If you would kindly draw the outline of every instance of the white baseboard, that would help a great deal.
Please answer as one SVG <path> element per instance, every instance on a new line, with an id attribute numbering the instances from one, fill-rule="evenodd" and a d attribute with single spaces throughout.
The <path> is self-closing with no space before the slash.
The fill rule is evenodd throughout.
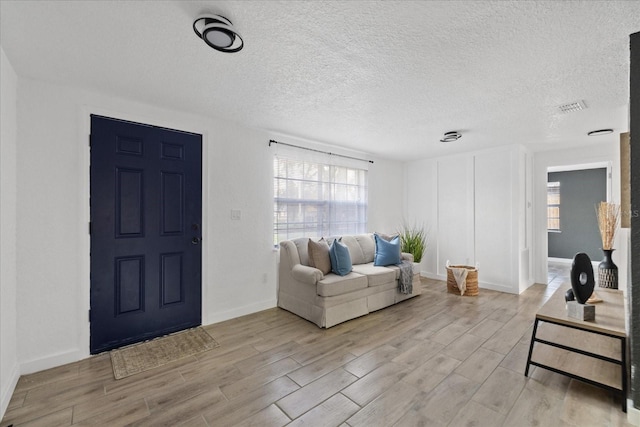
<path id="1" fill-rule="evenodd" d="M 21 363 L 21 375 L 29 374 L 71 363 L 84 359 L 86 356 L 79 350 L 75 350 L 67 352 L 61 353 Z"/>
<path id="2" fill-rule="evenodd" d="M 6 386 L 2 389 L 0 397 L 0 419 L 2 419 L 7 409 L 16 386 L 20 376 L 20 367 L 17 363 L 11 372 L 9 380 Z"/>
<path id="3" fill-rule="evenodd" d="M 633 405 L 633 401 L 629 398 L 627 401 L 627 420 L 631 425 L 640 426 L 640 410 L 635 408 Z"/>
<path id="4" fill-rule="evenodd" d="M 548 262 L 552 262 L 564 264 L 572 264 L 573 260 L 574 259 L 558 258 L 552 257 L 548 257 Z"/>
<path id="5" fill-rule="evenodd" d="M 277 299 L 271 299 L 249 305 L 210 315 L 205 316 L 205 320 L 204 324 L 212 324 L 254 313 L 264 310 L 277 307 Z"/>
<path id="6" fill-rule="evenodd" d="M 490 283 L 488 282 L 479 281 L 477 286 L 481 289 L 487 289 L 501 292 L 505 293 L 518 294 L 519 287 L 516 291 L 510 287 L 502 285 Z"/>
<path id="7" fill-rule="evenodd" d="M 571 265 L 573 263 L 573 259 L 557 258 L 549 257 L 547 262 L 555 262 L 555 263 Z M 597 271 L 597 269 L 601 261 L 594 261 L 592 260 L 591 262 L 594 269 L 595 270 Z"/>
<path id="8" fill-rule="evenodd" d="M 429 272 L 425 271 L 420 271 L 420 276 L 423 277 L 430 279 L 437 280 L 441 280 L 446 281 L 446 276 L 440 276 L 434 273 Z"/>
<path id="9" fill-rule="evenodd" d="M 498 291 L 506 293 L 517 293 L 511 288 L 506 286 L 493 284 L 487 282 L 479 281 L 478 285 L 480 289 L 486 289 Z M 432 273 L 425 271 L 421 271 L 420 274 L 421 277 L 425 277 L 431 279 L 438 280 L 446 282 L 448 277 L 445 275 L 440 275 Z"/>

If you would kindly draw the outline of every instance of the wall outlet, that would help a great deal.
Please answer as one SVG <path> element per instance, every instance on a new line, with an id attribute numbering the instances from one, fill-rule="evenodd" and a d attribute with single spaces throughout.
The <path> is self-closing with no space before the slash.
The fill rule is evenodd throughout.
<path id="1" fill-rule="evenodd" d="M 241 218 L 241 210 L 237 209 L 232 209 L 231 212 L 231 219 L 234 220 L 240 220 Z"/>

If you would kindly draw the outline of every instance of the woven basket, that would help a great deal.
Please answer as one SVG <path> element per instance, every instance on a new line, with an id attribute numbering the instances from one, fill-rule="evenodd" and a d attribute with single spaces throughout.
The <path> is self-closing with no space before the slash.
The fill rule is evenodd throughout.
<path id="1" fill-rule="evenodd" d="M 478 270 L 476 267 L 463 265 L 449 265 L 446 267 L 447 271 L 447 292 L 455 294 L 460 295 L 460 290 L 458 289 L 456 281 L 452 271 L 450 270 L 453 268 L 465 268 L 468 270 L 466 280 L 466 288 L 464 296 L 476 296 L 479 294 L 478 283 Z"/>

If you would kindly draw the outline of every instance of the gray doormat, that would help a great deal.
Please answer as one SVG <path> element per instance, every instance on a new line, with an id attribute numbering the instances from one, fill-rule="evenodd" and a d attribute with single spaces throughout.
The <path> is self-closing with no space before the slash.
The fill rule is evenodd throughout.
<path id="1" fill-rule="evenodd" d="M 110 353 L 115 378 L 119 379 L 167 364 L 186 357 L 218 347 L 219 345 L 201 326 L 148 341 L 113 350 Z"/>

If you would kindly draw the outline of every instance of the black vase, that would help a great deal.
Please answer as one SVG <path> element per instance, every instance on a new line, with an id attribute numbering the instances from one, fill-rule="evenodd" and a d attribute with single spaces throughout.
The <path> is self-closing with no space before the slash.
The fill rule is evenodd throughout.
<path id="1" fill-rule="evenodd" d="M 602 249 L 604 254 L 604 258 L 598 267 L 598 281 L 599 287 L 606 288 L 614 289 L 618 289 L 618 267 L 614 263 L 612 259 L 612 254 L 615 249 Z"/>

